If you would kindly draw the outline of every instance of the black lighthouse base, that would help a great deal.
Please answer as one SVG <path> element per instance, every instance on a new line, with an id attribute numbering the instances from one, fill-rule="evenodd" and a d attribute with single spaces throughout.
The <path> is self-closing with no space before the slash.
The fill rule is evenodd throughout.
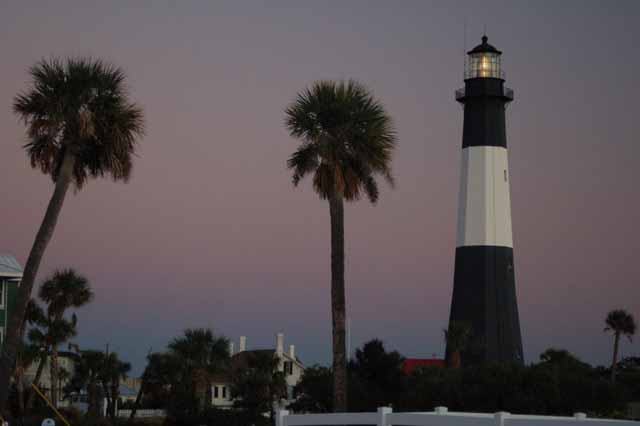
<path id="1" fill-rule="evenodd" d="M 523 353 L 515 289 L 513 259 L 513 249 L 508 247 L 482 246 L 469 246 L 456 248 L 453 296 L 450 317 L 450 321 L 467 323 L 471 328 L 471 336 L 461 355 L 462 365 L 475 365 L 485 363 L 512 363 L 523 364 Z"/>

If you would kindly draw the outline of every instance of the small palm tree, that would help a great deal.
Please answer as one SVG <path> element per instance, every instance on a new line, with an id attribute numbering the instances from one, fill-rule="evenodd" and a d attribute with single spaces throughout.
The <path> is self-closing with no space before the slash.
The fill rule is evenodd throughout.
<path id="1" fill-rule="evenodd" d="M 27 368 L 36 361 L 40 360 L 39 368 L 38 381 L 40 376 L 43 363 L 46 358 L 45 354 L 40 346 L 31 342 L 27 343 L 21 342 L 19 348 L 16 359 L 16 363 L 14 373 L 14 379 L 17 384 L 19 412 L 22 417 L 25 411 L 25 403 L 24 374 Z M 32 325 L 43 324 L 46 319 L 43 311 L 32 298 L 30 299 L 25 310 L 25 316 L 20 333 L 23 336 L 27 325 Z"/>
<path id="2" fill-rule="evenodd" d="M 224 371 L 229 361 L 229 340 L 221 336 L 217 336 L 209 329 L 186 329 L 183 336 L 174 339 L 168 346 L 171 353 L 182 361 L 184 384 L 197 402 L 197 409 L 202 409 L 206 407 L 207 401 L 211 401 L 211 380 L 214 375 Z"/>
<path id="3" fill-rule="evenodd" d="M 25 412 L 25 373 L 29 367 L 37 361 L 42 358 L 39 346 L 29 343 L 22 343 L 19 349 L 14 372 L 14 381 L 16 385 L 18 400 L 18 412 L 21 419 Z"/>
<path id="4" fill-rule="evenodd" d="M 631 341 L 634 334 L 635 334 L 637 326 L 633 316 L 626 311 L 621 309 L 617 309 L 609 312 L 605 320 L 606 326 L 604 331 L 612 331 L 614 335 L 614 343 L 613 356 L 611 368 L 611 380 L 615 382 L 616 365 L 618 361 L 619 343 L 621 335 L 625 335 Z"/>
<path id="5" fill-rule="evenodd" d="M 88 406 L 87 412 L 90 416 L 94 417 L 99 414 L 99 396 L 100 392 L 99 388 L 104 370 L 105 366 L 105 356 L 104 352 L 92 350 L 79 351 L 79 358 L 74 370 L 74 375 L 70 382 L 70 386 L 71 390 L 79 393 L 85 388 L 87 392 Z"/>
<path id="6" fill-rule="evenodd" d="M 36 327 L 29 330 L 28 337 L 31 342 L 41 349 L 42 356 L 33 383 L 37 385 L 39 383 L 43 369 L 47 359 L 50 359 L 50 372 L 54 370 L 53 365 L 55 357 L 53 354 L 54 348 L 66 342 L 77 334 L 77 321 L 75 315 L 69 320 L 65 318 L 59 319 L 53 319 L 46 317 L 45 321 Z M 51 397 L 55 406 L 58 402 L 57 395 L 57 383 L 58 375 L 51 372 Z M 33 400 L 33 393 L 31 392 L 27 399 L 27 407 L 30 407 Z"/>
<path id="7" fill-rule="evenodd" d="M 63 320 L 65 312 L 70 308 L 78 308 L 90 302 L 93 297 L 93 293 L 91 289 L 87 278 L 79 274 L 74 269 L 63 269 L 54 272 L 52 276 L 45 280 L 39 290 L 39 298 L 47 304 L 47 317 L 50 324 L 54 324 Z M 59 393 L 58 385 L 59 381 L 58 354 L 58 345 L 67 341 L 58 339 L 50 348 L 51 354 L 50 370 L 52 387 L 51 391 L 54 405 L 57 405 Z M 74 333 L 76 320 L 75 313 L 71 318 L 74 325 Z M 61 338 L 66 339 L 73 337 L 73 335 L 66 335 Z"/>
<path id="8" fill-rule="evenodd" d="M 280 359 L 271 351 L 243 352 L 244 358 L 240 364 L 236 366 L 232 373 L 231 395 L 234 400 L 234 406 L 247 412 L 252 420 L 259 420 L 265 412 L 269 411 L 272 422 L 275 416 L 274 405 L 287 396 L 287 388 L 286 379 L 283 371 L 279 371 Z"/>
<path id="9" fill-rule="evenodd" d="M 4 406 L 8 397 L 9 381 L 20 339 L 21 326 L 38 270 L 46 248 L 52 237 L 68 188 L 72 184 L 79 190 L 89 179 L 110 175 L 115 181 L 128 179 L 132 169 L 132 161 L 138 137 L 143 134 L 143 114 L 141 108 L 129 101 L 125 85 L 125 76 L 122 70 L 100 60 L 88 59 L 71 59 L 64 61 L 54 59 L 37 62 L 29 71 L 33 81 L 28 89 L 15 97 L 12 110 L 24 121 L 27 128 L 27 143 L 25 147 L 32 166 L 53 178 L 55 188 L 27 260 L 15 304 L 10 316 L 0 364 L 0 406 Z"/>
<path id="10" fill-rule="evenodd" d="M 443 330 L 445 340 L 448 352 L 447 357 L 447 363 L 450 368 L 460 368 L 462 363 L 461 356 L 462 351 L 467 347 L 471 334 L 471 328 L 469 324 L 465 322 L 452 321 L 449 325 L 448 329 Z"/>
<path id="11" fill-rule="evenodd" d="M 116 353 L 113 352 L 108 354 L 104 357 L 103 366 L 100 374 L 100 378 L 107 401 L 107 414 L 111 417 L 112 421 L 115 421 L 116 411 L 116 404 L 119 398 L 119 391 L 120 381 L 126 378 L 128 373 L 131 369 L 130 363 L 121 361 Z"/>
<path id="12" fill-rule="evenodd" d="M 309 174 L 313 175 L 313 187 L 321 199 L 328 201 L 331 221 L 331 295 L 333 342 L 334 410 L 338 412 L 347 410 L 347 387 L 345 329 L 346 311 L 344 273 L 344 201 L 355 201 L 366 196 L 373 204 L 378 200 L 379 190 L 376 178 L 379 174 L 392 185 L 390 163 L 396 140 L 390 117 L 380 101 L 376 100 L 365 87 L 354 81 L 345 82 L 319 81 L 299 94 L 286 110 L 286 126 L 291 136 L 301 140 L 301 144 L 288 160 L 288 167 L 293 170 L 293 183 L 296 187 L 302 179 Z"/>

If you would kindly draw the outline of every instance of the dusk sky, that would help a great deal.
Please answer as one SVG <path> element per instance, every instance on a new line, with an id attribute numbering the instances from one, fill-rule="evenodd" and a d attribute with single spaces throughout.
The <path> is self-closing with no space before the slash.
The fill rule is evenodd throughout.
<path id="1" fill-rule="evenodd" d="M 285 161 L 298 145 L 285 131 L 283 110 L 298 92 L 317 79 L 356 79 L 368 86 L 386 106 L 395 123 L 399 144 L 392 164 L 397 188 L 383 187 L 377 206 L 363 201 L 345 207 L 347 308 L 351 323 L 353 348 L 376 336 L 407 357 L 442 356 L 452 291 L 463 111 L 454 98 L 454 90 L 462 86 L 465 37 L 467 50 L 478 44 L 485 28 L 491 44 L 502 50 L 506 82 L 516 93 L 507 113 L 516 284 L 526 362 L 533 362 L 546 347 L 564 347 L 590 363 L 609 364 L 613 339 L 603 331 L 606 312 L 623 307 L 640 319 L 639 137 L 640 1 L 451 2 L 403 1 L 180 2 L 2 1 L 0 8 L 0 130 L 0 253 L 11 253 L 24 265 L 53 188 L 50 178 L 31 168 L 24 152 L 25 128 L 10 110 L 14 95 L 28 86 L 28 67 L 41 58 L 89 55 L 106 59 L 126 70 L 132 98 L 146 110 L 146 130 L 129 184 L 92 180 L 80 193 L 69 193 L 36 283 L 58 267 L 73 267 L 90 278 L 96 301 L 78 312 L 80 347 L 102 349 L 107 342 L 141 373 L 148 350 L 160 351 L 186 327 L 211 327 L 235 341 L 246 334 L 249 348 L 272 347 L 280 330 L 305 364 L 329 363 L 331 355 L 330 288 L 330 235 L 328 203 L 318 199 L 308 179 L 294 189 Z M 640 355 L 640 338 L 621 344 L 622 356 Z"/>

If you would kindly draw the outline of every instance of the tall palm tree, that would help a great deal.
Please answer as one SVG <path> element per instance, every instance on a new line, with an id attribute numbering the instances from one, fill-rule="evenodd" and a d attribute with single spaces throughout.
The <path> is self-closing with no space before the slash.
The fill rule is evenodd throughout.
<path id="1" fill-rule="evenodd" d="M 52 237 L 68 188 L 72 184 L 79 190 L 89 179 L 108 175 L 116 181 L 129 179 L 132 168 L 132 162 L 137 140 L 143 134 L 143 113 L 141 108 L 129 101 L 125 83 L 125 74 L 121 69 L 96 59 L 41 60 L 30 69 L 32 82 L 29 88 L 15 97 L 12 110 L 23 120 L 27 128 L 27 143 L 25 147 L 32 166 L 51 176 L 55 184 L 54 191 L 28 257 L 15 303 L 9 319 L 7 334 L 0 361 L 0 409 L 4 407 L 8 396 L 9 381 L 20 339 L 20 333 L 25 311 L 44 252 Z"/>
<path id="2" fill-rule="evenodd" d="M 39 298 L 47 304 L 47 316 L 49 323 L 53 324 L 62 320 L 66 312 L 70 308 L 78 308 L 90 302 L 93 297 L 93 292 L 90 287 L 88 279 L 74 270 L 69 268 L 55 271 L 52 276 L 45 280 L 39 290 Z M 58 340 L 50 347 L 51 355 L 50 370 L 52 387 L 51 392 L 53 401 L 56 406 L 59 400 L 58 377 L 59 373 L 58 364 L 58 344 L 66 342 Z M 73 314 L 72 321 L 75 325 L 75 314 Z M 69 338 L 73 336 L 64 336 Z"/>
<path id="3" fill-rule="evenodd" d="M 631 341 L 633 336 L 636 332 L 637 326 L 633 316 L 623 309 L 617 309 L 609 312 L 605 320 L 606 326 L 604 331 L 612 331 L 614 335 L 614 343 L 613 356 L 611 368 L 611 380 L 615 381 L 616 366 L 618 359 L 619 346 L 620 336 L 625 335 Z"/>
<path id="4" fill-rule="evenodd" d="M 168 346 L 170 353 L 181 360 L 183 371 L 183 385 L 187 386 L 196 401 L 200 410 L 206 406 L 207 401 L 211 401 L 211 377 L 223 371 L 229 363 L 229 340 L 221 336 L 217 336 L 209 329 L 186 329 L 183 336 L 174 339 Z"/>
<path id="5" fill-rule="evenodd" d="M 366 196 L 374 204 L 378 199 L 379 191 L 376 179 L 378 175 L 393 185 L 390 165 L 392 153 L 397 143 L 391 120 L 384 107 L 364 86 L 354 81 L 342 82 L 318 81 L 298 95 L 285 111 L 287 128 L 291 136 L 301 140 L 301 144 L 288 160 L 288 167 L 293 170 L 293 183 L 296 187 L 305 175 L 313 174 L 313 187 L 321 199 L 328 200 L 331 224 L 331 291 L 333 340 L 334 410 L 338 412 L 347 410 L 347 389 L 345 327 L 346 311 L 344 273 L 344 201 L 354 201 Z"/>
<path id="6" fill-rule="evenodd" d="M 471 328 L 469 324 L 465 322 L 452 321 L 449 325 L 448 329 L 443 330 L 445 342 L 449 353 L 447 353 L 447 363 L 450 368 L 460 368 L 462 363 L 461 356 L 462 351 L 465 350 L 469 342 L 471 335 Z"/>

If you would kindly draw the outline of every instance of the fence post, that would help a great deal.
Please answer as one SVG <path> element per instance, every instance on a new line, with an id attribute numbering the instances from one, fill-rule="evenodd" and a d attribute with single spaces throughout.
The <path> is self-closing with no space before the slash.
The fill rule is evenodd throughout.
<path id="1" fill-rule="evenodd" d="M 285 417 L 289 415 L 289 411 L 288 410 L 278 409 L 276 415 L 276 426 L 285 426 Z"/>
<path id="2" fill-rule="evenodd" d="M 511 413 L 505 412 L 496 412 L 494 415 L 495 422 L 495 426 L 505 426 L 505 419 L 507 419 L 510 414 Z"/>
<path id="3" fill-rule="evenodd" d="M 387 421 L 386 416 L 391 413 L 392 413 L 392 408 L 388 407 L 378 407 L 377 411 L 378 417 L 377 426 L 387 426 Z"/>
<path id="4" fill-rule="evenodd" d="M 587 418 L 587 417 L 586 413 L 581 412 L 577 412 L 575 413 L 574 414 L 574 418 L 577 420 L 583 420 Z"/>
<path id="5" fill-rule="evenodd" d="M 438 414 L 445 414 L 448 412 L 448 408 L 444 406 L 439 406 L 434 408 L 434 412 Z"/>

